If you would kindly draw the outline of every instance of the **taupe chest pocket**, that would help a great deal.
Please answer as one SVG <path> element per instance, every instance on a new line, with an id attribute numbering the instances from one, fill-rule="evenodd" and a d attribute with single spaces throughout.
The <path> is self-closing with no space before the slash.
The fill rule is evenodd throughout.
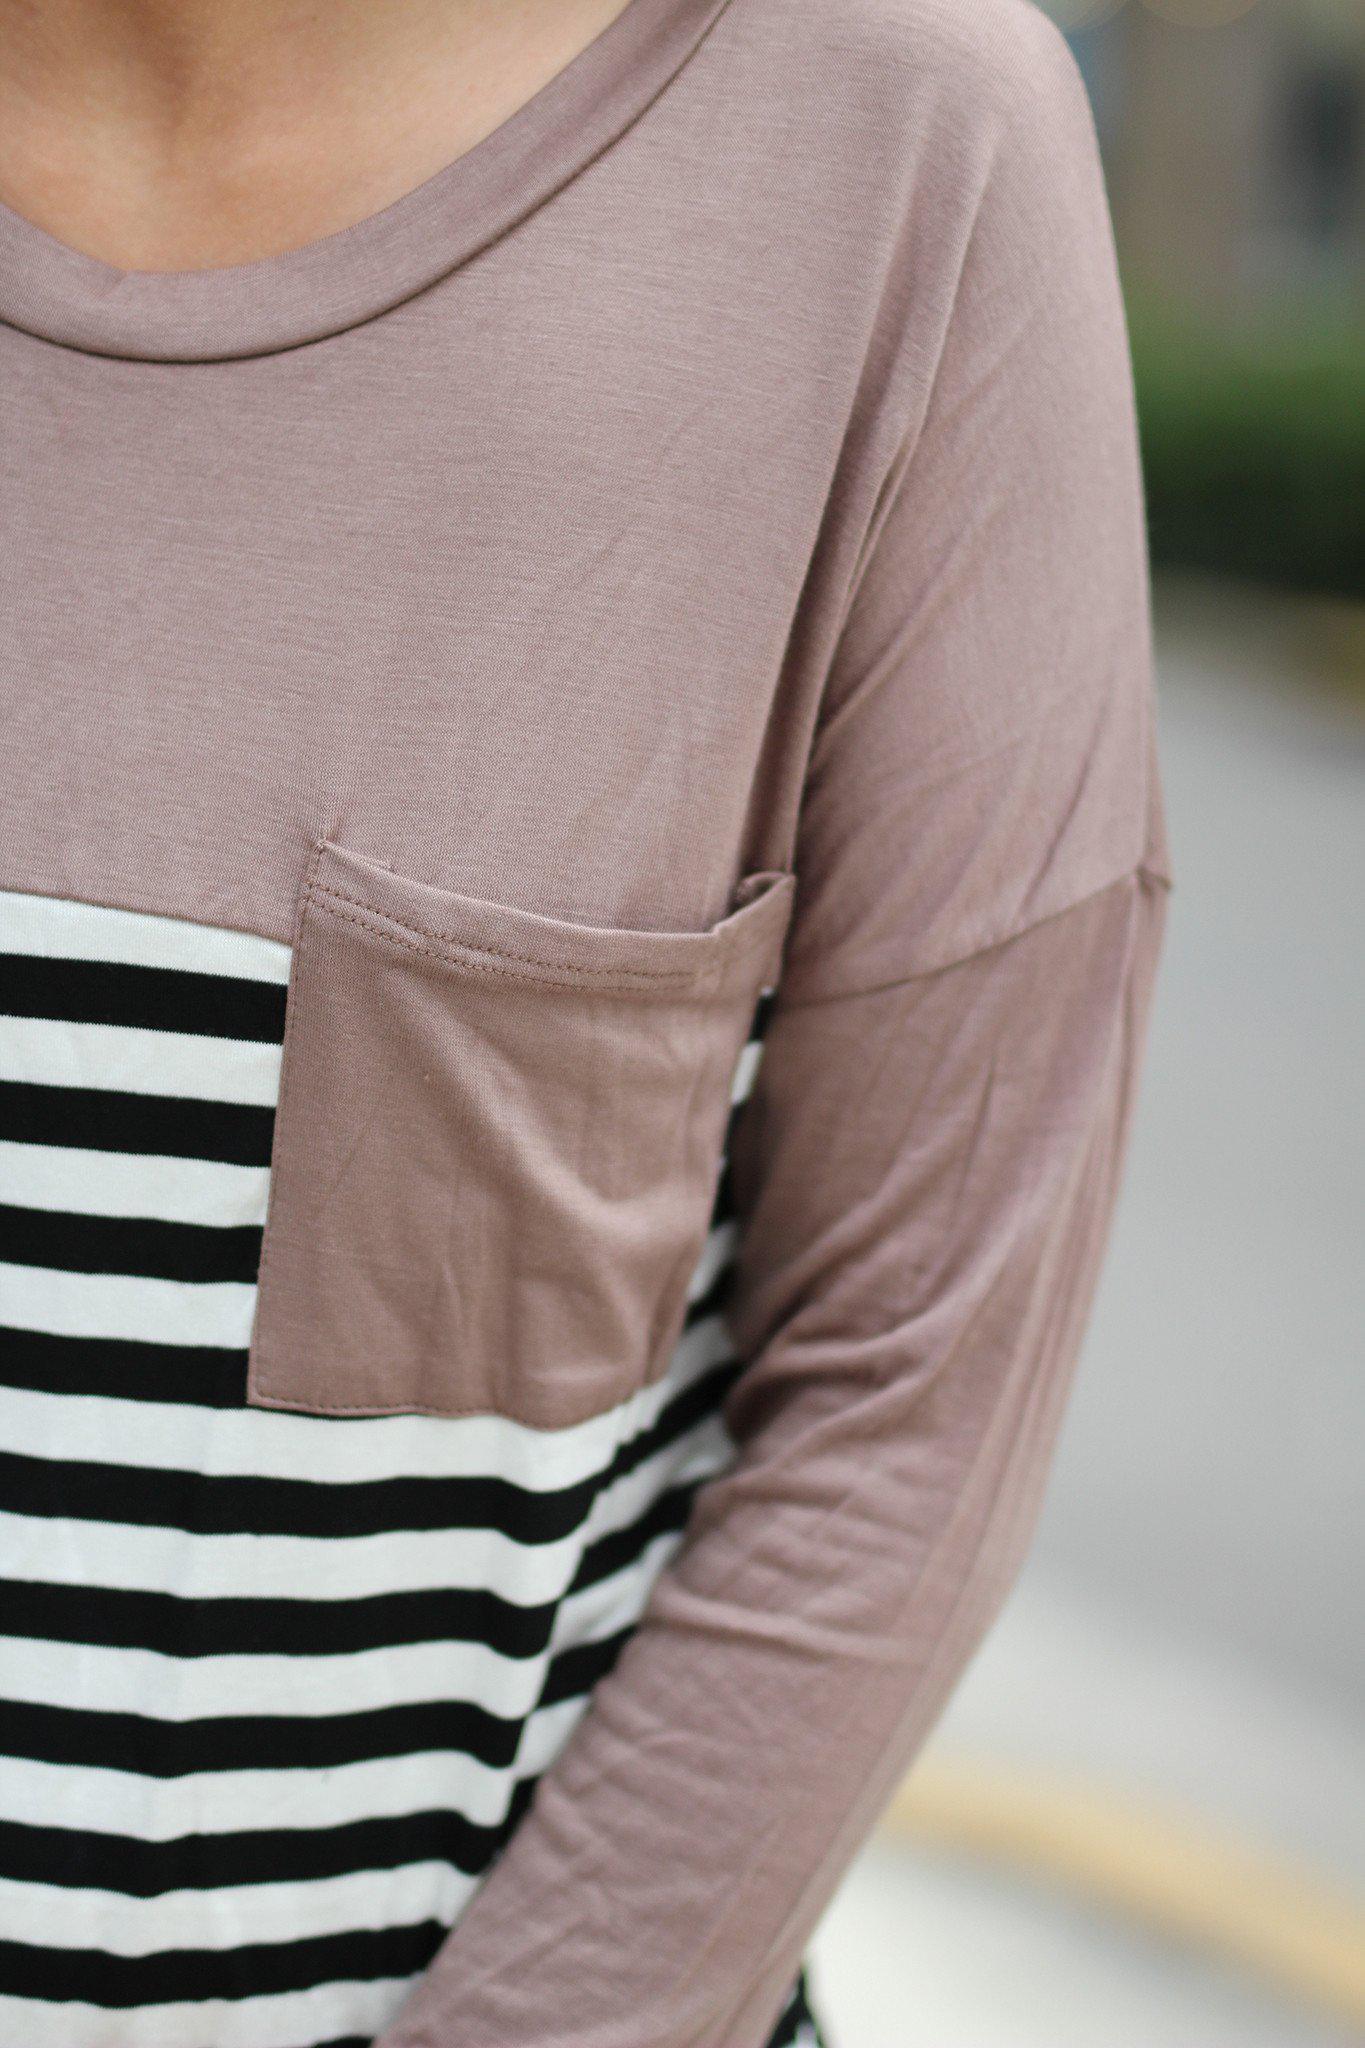
<path id="1" fill-rule="evenodd" d="M 500 1414 L 539 1427 L 563 1427 L 605 1410 L 663 1372 L 684 1317 L 687 1287 L 705 1242 L 734 1074 L 761 989 L 775 978 L 796 878 L 778 870 L 746 875 L 727 915 L 706 931 L 629 931 L 580 925 L 418 884 L 328 841 L 317 846 L 302 897 L 290 985 L 269 1204 L 248 1376 L 249 1403 L 321 1414 Z"/>

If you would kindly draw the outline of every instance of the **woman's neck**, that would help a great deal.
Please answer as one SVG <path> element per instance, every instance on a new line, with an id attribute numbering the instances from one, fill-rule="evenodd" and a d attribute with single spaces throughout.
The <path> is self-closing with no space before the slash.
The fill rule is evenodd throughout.
<path id="1" fill-rule="evenodd" d="M 81 0 L 0 0 L 0 200 L 69 245 L 124 270 L 187 270 L 241 263 L 285 252 L 376 213 L 474 146 L 538 91 L 621 12 L 627 0 L 83 0 Z"/>

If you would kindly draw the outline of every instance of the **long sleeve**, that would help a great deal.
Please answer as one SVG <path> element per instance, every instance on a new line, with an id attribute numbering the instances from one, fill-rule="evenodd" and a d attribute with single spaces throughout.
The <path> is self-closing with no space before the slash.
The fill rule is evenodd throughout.
<path id="1" fill-rule="evenodd" d="M 991 78 L 993 138 L 917 413 L 887 467 L 824 686 L 792 852 L 798 895 L 755 1088 L 732 1136 L 731 1169 L 741 1233 L 726 1318 L 742 1368 L 727 1405 L 735 1461 L 701 1489 L 690 1524 L 643 1617 L 497 1862 L 381 2048 L 763 2048 L 820 1913 L 938 1716 L 1014 1580 L 1032 1532 L 1107 1241 L 1133 1115 L 1171 880 L 1157 754 L 1143 504 L 1129 359 L 1103 183 L 1085 92 L 1060 34 L 1014 12 Z"/>

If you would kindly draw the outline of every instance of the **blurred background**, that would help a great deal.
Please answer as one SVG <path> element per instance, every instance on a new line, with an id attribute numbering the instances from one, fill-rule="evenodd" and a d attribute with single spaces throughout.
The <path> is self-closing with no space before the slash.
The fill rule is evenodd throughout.
<path id="1" fill-rule="evenodd" d="M 1365 2042 L 1365 1718 L 1362 1714 L 1365 1361 L 1365 0 L 1045 0 L 1082 67 L 1103 151 L 1129 318 L 1146 477 L 1158 647 L 1158 710 L 1176 885 L 1134 1139 L 1107 1264 L 1037 1538 L 1021 1580 L 879 1833 L 853 1870 L 816 1940 L 812 1984 L 835 2048 L 1340 2048 Z"/>

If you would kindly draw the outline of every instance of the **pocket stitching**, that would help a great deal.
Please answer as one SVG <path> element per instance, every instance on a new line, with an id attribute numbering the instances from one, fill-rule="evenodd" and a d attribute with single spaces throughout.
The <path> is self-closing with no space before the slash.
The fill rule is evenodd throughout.
<path id="1" fill-rule="evenodd" d="M 555 976 L 579 980 L 601 988 L 627 991 L 639 983 L 679 989 L 704 985 L 707 975 L 733 956 L 733 945 L 722 946 L 715 957 L 694 968 L 661 969 L 633 968 L 595 968 L 490 946 L 477 945 L 452 934 L 410 924 L 330 885 L 309 879 L 304 895 L 321 913 L 352 924 L 391 945 L 490 975 L 503 975 L 550 989 L 560 985 L 556 980 L 519 971 L 524 967 L 550 969 Z M 640 933 L 646 940 L 654 934 Z"/>
<path id="2" fill-rule="evenodd" d="M 503 1412 L 495 1408 L 423 1404 L 408 1402 L 388 1404 L 327 1401 L 310 1396 L 305 1407 L 292 1397 L 275 1395 L 259 1380 L 255 1390 L 262 1399 L 262 1405 L 277 1407 L 285 1412 L 307 1415 L 353 1415 L 378 1418 L 389 1416 L 419 1415 L 453 1419 L 490 1417 L 504 1420 Z M 534 1429 L 539 1425 L 525 1425 Z"/>

